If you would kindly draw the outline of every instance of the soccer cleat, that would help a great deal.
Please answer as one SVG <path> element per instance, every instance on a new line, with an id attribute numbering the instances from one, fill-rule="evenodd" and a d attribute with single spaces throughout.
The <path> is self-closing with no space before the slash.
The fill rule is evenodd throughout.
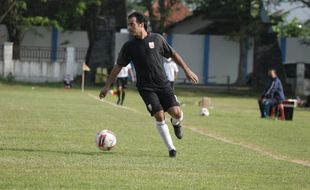
<path id="1" fill-rule="evenodd" d="M 121 100 L 119 98 L 117 101 L 117 105 L 120 105 Z"/>
<path id="2" fill-rule="evenodd" d="M 169 151 L 169 156 L 173 158 L 177 157 L 176 156 L 176 150 L 173 149 Z"/>
<path id="3" fill-rule="evenodd" d="M 171 122 L 173 126 L 175 134 L 175 135 L 178 139 L 182 139 L 183 137 L 183 133 L 181 127 L 181 125 L 180 124 L 176 125 L 173 125 L 172 121 L 172 117 L 171 119 Z"/>

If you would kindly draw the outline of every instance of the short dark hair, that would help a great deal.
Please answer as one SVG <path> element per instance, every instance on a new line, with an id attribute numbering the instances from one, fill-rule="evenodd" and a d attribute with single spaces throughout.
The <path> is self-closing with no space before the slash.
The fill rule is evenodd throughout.
<path id="1" fill-rule="evenodd" d="M 138 12 L 135 12 L 131 13 L 128 17 L 129 20 L 130 18 L 135 17 L 137 22 L 140 23 L 138 24 L 144 23 L 144 29 L 147 31 L 148 20 L 142 13 Z"/>

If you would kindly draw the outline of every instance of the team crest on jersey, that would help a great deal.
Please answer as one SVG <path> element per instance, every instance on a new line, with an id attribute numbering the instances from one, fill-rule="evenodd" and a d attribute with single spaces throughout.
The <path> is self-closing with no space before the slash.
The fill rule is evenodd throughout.
<path id="1" fill-rule="evenodd" d="M 148 45 L 149 43 L 149 48 L 153 49 L 155 46 L 154 42 L 149 42 Z"/>
<path id="2" fill-rule="evenodd" d="M 147 106 L 150 112 L 151 110 L 152 112 L 152 105 L 151 104 L 147 104 L 149 105 Z"/>

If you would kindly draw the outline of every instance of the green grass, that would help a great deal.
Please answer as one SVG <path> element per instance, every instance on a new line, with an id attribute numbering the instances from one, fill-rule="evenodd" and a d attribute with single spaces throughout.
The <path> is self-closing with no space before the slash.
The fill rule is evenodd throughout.
<path id="1" fill-rule="evenodd" d="M 108 103 L 101 102 L 94 98 L 98 95 L 100 89 L 88 89 L 83 93 L 76 89 L 66 90 L 55 87 L 49 88 L 41 85 L 34 88 L 28 85 L 15 84 L 11 85 L 0 83 L 0 189 L 136 189 L 273 189 L 310 189 L 310 167 L 293 162 L 299 160 L 306 164 L 310 164 L 310 135 L 309 110 L 295 109 L 293 121 L 263 120 L 259 118 L 255 96 L 250 96 L 210 92 L 206 90 L 178 90 L 179 99 L 183 102 L 182 108 L 185 114 L 184 125 L 198 130 L 210 136 L 216 136 L 229 141 L 225 142 L 194 132 L 188 128 L 184 129 L 185 137 L 181 141 L 172 136 L 178 151 L 177 159 L 168 158 L 168 153 L 155 128 L 153 119 L 149 116 L 141 99 L 136 91 L 130 90 L 125 101 L 125 106 L 134 109 L 134 111 L 126 110 Z M 101 152 L 95 145 L 95 133 L 102 129 L 109 129 L 116 133 L 118 142 L 114 150 L 107 152 Z M 213 107 L 210 117 L 199 116 L 198 102 L 202 96 L 210 96 Z M 264 152 L 284 158 L 280 161 L 263 153 Z M 116 101 L 115 97 L 109 96 L 104 100 L 112 103 Z"/>

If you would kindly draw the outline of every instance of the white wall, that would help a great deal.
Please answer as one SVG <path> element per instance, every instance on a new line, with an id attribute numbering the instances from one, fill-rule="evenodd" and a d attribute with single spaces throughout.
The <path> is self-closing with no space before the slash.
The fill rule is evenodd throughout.
<path id="1" fill-rule="evenodd" d="M 286 52 L 284 52 L 285 54 L 286 59 L 285 61 L 286 63 L 303 62 L 310 63 L 310 45 L 302 44 L 299 38 L 286 38 Z"/>
<path id="2" fill-rule="evenodd" d="M 194 35 L 174 34 L 172 40 L 172 46 L 182 57 L 185 61 L 197 75 L 199 77 L 201 82 L 203 82 L 204 62 L 204 35 Z M 184 79 L 186 78 L 182 69 L 181 69 L 178 75 L 178 78 Z"/>
<path id="3" fill-rule="evenodd" d="M 43 27 L 35 27 L 25 33 L 24 37 L 21 43 L 21 46 L 30 46 L 47 47 L 51 47 L 51 30 Z"/>
<path id="4" fill-rule="evenodd" d="M 3 71 L 4 73 L 3 68 L 4 64 L 2 60 L 0 60 L 0 76 L 3 76 Z"/>
<path id="5" fill-rule="evenodd" d="M 66 74 L 70 74 L 72 80 L 75 76 L 80 75 L 81 75 L 82 69 L 82 62 L 76 62 L 71 66 L 69 72 L 68 70 L 66 62 L 53 62 L 55 63 L 47 62 L 38 62 L 26 61 L 14 60 L 13 63 L 13 71 L 12 73 L 13 75 L 17 81 L 41 83 L 42 82 L 58 82 L 63 81 L 64 77 L 65 79 Z"/>
<path id="6" fill-rule="evenodd" d="M 208 80 L 209 83 L 220 83 L 225 84 L 227 80 L 226 76 L 230 76 L 230 82 L 233 83 L 237 78 L 238 73 L 239 53 L 239 46 L 236 42 L 229 40 L 222 36 L 210 36 L 209 68 L 209 77 L 215 77 Z"/>
<path id="7" fill-rule="evenodd" d="M 32 46 L 47 47 L 51 47 L 52 45 L 52 30 L 51 28 L 41 27 L 33 27 L 32 29 L 26 32 L 21 44 L 23 46 Z M 88 46 L 88 41 L 87 32 L 85 31 L 58 31 L 57 46 L 60 47 L 68 47 L 83 48 L 87 48 Z"/>
<path id="8" fill-rule="evenodd" d="M 4 57 L 3 61 L 0 61 L 0 75 L 3 77 L 7 77 L 10 72 L 13 75 L 17 81 L 32 82 L 56 82 L 63 81 L 66 75 L 70 75 L 72 81 L 76 75 L 81 75 L 82 71 L 82 64 L 84 63 L 78 61 L 73 58 L 75 58 L 74 54 L 75 52 L 74 48 L 70 47 L 66 47 L 66 60 L 62 62 L 56 61 L 58 62 L 44 61 L 29 61 L 13 60 L 12 57 L 13 47 L 13 43 L 6 42 L 4 45 Z"/>
<path id="9" fill-rule="evenodd" d="M 58 36 L 58 46 L 62 47 L 64 46 L 68 47 L 83 48 L 88 48 L 88 41 L 87 32 L 85 31 L 59 31 Z M 63 45 L 64 42 L 70 42 L 67 44 Z"/>
<path id="10" fill-rule="evenodd" d="M 15 76 L 15 80 L 19 81 L 36 82 L 55 82 L 62 81 L 64 78 L 64 72 L 63 74 L 64 68 L 65 63 L 53 62 L 55 63 L 41 62 L 32 62 L 15 60 L 14 63 L 14 71 L 13 75 Z"/>

